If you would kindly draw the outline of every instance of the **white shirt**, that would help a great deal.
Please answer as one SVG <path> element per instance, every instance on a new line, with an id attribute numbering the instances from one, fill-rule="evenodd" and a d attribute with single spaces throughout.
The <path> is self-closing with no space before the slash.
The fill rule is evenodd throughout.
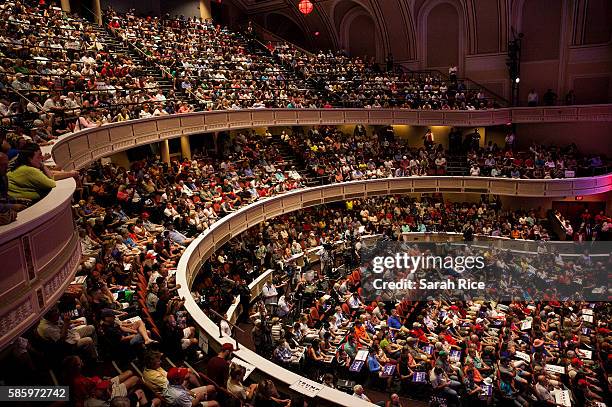
<path id="1" fill-rule="evenodd" d="M 262 291 L 264 298 L 264 303 L 267 304 L 275 302 L 277 297 L 278 293 L 275 286 L 272 284 L 266 283 L 263 288 Z"/>
<path id="2" fill-rule="evenodd" d="M 351 296 L 348 301 L 349 306 L 354 309 L 357 308 L 359 308 L 362 304 L 361 299 L 360 301 L 359 297 Z"/>
<path id="3" fill-rule="evenodd" d="M 232 335 L 231 327 L 227 321 L 223 319 L 222 319 L 220 323 L 220 327 L 222 336 L 224 336 L 231 337 Z"/>

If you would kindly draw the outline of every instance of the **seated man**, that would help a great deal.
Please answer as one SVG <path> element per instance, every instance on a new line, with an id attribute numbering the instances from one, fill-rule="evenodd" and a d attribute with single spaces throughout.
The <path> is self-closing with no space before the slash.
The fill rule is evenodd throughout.
<path id="1" fill-rule="evenodd" d="M 93 360 L 97 359 L 97 354 L 95 344 L 92 337 L 95 332 L 95 328 L 91 325 L 87 325 L 84 318 L 80 318 L 76 320 L 70 320 L 70 314 L 66 313 L 61 320 L 58 307 L 53 307 L 41 320 L 36 331 L 43 340 L 53 343 L 67 344 L 70 347 L 74 346 L 87 357 Z"/>
<path id="2" fill-rule="evenodd" d="M 90 397 L 84 401 L 84 407 L 104 407 L 112 405 L 111 402 L 116 398 L 127 397 L 128 393 L 123 383 L 117 384 L 118 376 L 110 380 L 103 380 L 98 377 L 94 377 L 90 379 L 91 383 L 94 387 Z M 148 405 L 148 401 L 145 394 L 141 389 L 137 389 L 127 400 L 133 399 L 139 405 Z M 150 406 L 155 407 L 161 405 L 161 401 L 155 397 L 151 402 Z"/>
<path id="3" fill-rule="evenodd" d="M 279 342 L 273 353 L 274 360 L 279 363 L 288 363 L 292 360 L 293 356 L 293 352 L 289 346 L 286 339 L 282 338 Z"/>
<path id="4" fill-rule="evenodd" d="M 461 383 L 451 380 L 441 367 L 436 367 L 430 371 L 430 382 L 433 388 L 434 392 L 448 398 L 452 402 L 457 405 L 460 405 L 459 397 L 456 390 L 461 386 Z"/>
<path id="5" fill-rule="evenodd" d="M 209 396 L 213 394 L 215 387 L 211 385 L 198 387 L 188 390 L 185 386 L 190 375 L 189 369 L 184 367 L 171 367 L 168 372 L 167 377 L 169 384 L 167 388 L 163 391 L 163 395 L 168 405 L 175 407 L 189 407 L 199 405 L 206 407 L 219 407 L 219 403 L 213 400 L 208 400 Z"/>

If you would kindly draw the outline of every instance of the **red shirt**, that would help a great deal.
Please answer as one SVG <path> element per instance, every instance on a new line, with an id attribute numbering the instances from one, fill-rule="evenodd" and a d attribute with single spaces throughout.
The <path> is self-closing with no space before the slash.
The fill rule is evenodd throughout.
<path id="1" fill-rule="evenodd" d="M 229 362 L 226 360 L 218 356 L 214 356 L 214 357 L 210 359 L 207 365 L 207 376 L 212 380 L 219 386 L 225 388 L 229 374 Z"/>

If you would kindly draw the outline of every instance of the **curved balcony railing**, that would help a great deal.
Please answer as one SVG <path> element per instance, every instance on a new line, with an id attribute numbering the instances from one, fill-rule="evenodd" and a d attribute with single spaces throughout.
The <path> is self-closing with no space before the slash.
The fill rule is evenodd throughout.
<path id="1" fill-rule="evenodd" d="M 71 203 L 76 181 L 69 179 L 56 182 L 57 186 L 39 202 L 19 213 L 17 221 L 5 226 L 0 226 L 0 256 L 2 263 L 0 278 L 0 349 L 35 323 L 45 311 L 54 305 L 73 278 L 81 258 L 81 252 L 79 239 L 74 226 Z"/>
<path id="2" fill-rule="evenodd" d="M 319 125 L 324 124 L 335 125 L 350 124 L 383 125 L 436 125 L 459 126 L 483 126 L 500 125 L 510 123 L 540 123 L 612 121 L 612 105 L 589 106 L 522 108 L 514 108 L 478 111 L 464 111 L 381 109 L 263 109 L 199 112 L 195 113 L 150 118 L 112 124 L 82 131 L 65 137 L 53 146 L 52 153 L 56 163 L 67 170 L 82 168 L 94 160 L 124 150 L 138 146 L 191 134 L 266 126 Z"/>
<path id="3" fill-rule="evenodd" d="M 95 160 L 134 147 L 190 134 L 265 126 L 337 124 L 367 124 L 371 125 L 394 124 L 424 125 L 480 126 L 514 123 L 541 123 L 597 121 L 612 121 L 612 105 L 518 108 L 478 111 L 422 111 L 391 109 L 268 109 L 202 112 L 145 119 L 112 124 L 64 136 L 50 148 L 55 163 L 66 170 L 84 168 Z M 51 306 L 72 279 L 80 258 L 80 250 L 71 214 L 70 201 L 75 188 L 74 180 L 59 181 L 49 195 L 33 206 L 20 213 L 16 222 L 0 228 L 0 251 L 6 259 L 0 289 L 0 348 L 33 324 L 40 315 Z M 589 178 L 550 180 L 522 180 L 468 177 L 423 177 L 384 179 L 366 183 L 352 183 L 331 185 L 324 191 L 331 196 L 322 196 L 321 189 L 303 190 L 303 197 L 315 204 L 338 198 L 415 192 L 465 192 L 547 197 L 585 195 L 605 192 L 611 189 L 612 175 Z M 265 207 L 271 217 L 279 212 L 274 203 L 263 203 L 247 212 L 251 219 L 257 209 Z"/>

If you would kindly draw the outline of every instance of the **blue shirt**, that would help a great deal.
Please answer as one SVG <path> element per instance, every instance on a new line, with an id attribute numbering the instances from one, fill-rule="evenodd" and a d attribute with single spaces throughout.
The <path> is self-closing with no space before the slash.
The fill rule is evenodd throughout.
<path id="1" fill-rule="evenodd" d="M 163 395 L 169 406 L 178 407 L 192 407 L 192 399 L 189 392 L 181 385 L 175 385 L 171 384 L 164 390 Z"/>
<path id="2" fill-rule="evenodd" d="M 371 355 L 369 355 L 367 360 L 369 372 L 376 373 L 381 370 L 381 366 L 375 356 Z"/>
<path id="3" fill-rule="evenodd" d="M 187 239 L 186 236 L 175 230 L 171 230 L 168 235 L 170 239 L 179 244 L 183 245 L 186 239 Z"/>
<path id="4" fill-rule="evenodd" d="M 403 326 L 402 325 L 397 316 L 390 316 L 387 321 L 387 326 L 390 328 L 399 329 Z"/>

